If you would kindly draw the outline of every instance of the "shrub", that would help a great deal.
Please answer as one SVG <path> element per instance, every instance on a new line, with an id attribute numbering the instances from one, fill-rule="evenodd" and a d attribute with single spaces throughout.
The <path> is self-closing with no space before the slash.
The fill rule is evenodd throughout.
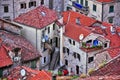
<path id="1" fill-rule="evenodd" d="M 91 75 L 95 70 L 92 68 L 88 70 L 88 74 Z"/>
<path id="2" fill-rule="evenodd" d="M 80 78 L 86 78 L 88 76 L 86 74 L 82 74 L 81 73 Z"/>

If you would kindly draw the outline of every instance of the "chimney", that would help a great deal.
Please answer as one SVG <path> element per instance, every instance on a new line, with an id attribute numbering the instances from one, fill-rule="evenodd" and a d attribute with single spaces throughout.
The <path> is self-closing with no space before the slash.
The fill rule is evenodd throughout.
<path id="1" fill-rule="evenodd" d="M 80 18 L 78 18 L 80 17 L 76 18 L 76 24 L 80 25 Z"/>
<path id="2" fill-rule="evenodd" d="M 111 34 L 115 34 L 116 33 L 116 29 L 114 25 L 110 26 L 110 28 Z"/>

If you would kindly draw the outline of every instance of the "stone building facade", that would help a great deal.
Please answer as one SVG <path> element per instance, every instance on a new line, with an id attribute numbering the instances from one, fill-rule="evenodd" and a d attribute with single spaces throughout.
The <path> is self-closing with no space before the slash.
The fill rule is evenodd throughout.
<path id="1" fill-rule="evenodd" d="M 88 15 L 88 16 L 100 21 L 104 21 L 107 22 L 112 23 L 119 26 L 120 25 L 119 21 L 120 23 L 120 8 L 119 10 L 120 5 L 120 1 L 118 0 L 69 0 L 68 3 L 67 9 L 72 9 L 73 11 L 80 12 L 80 13 Z"/>

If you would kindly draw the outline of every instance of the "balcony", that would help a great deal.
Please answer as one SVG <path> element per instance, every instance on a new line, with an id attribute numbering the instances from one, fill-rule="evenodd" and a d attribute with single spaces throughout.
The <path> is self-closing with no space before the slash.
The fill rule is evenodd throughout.
<path id="1" fill-rule="evenodd" d="M 76 8 L 82 13 L 87 15 L 89 11 L 89 7 L 86 7 L 76 2 L 72 2 L 72 6 L 74 6 Z"/>
<path id="2" fill-rule="evenodd" d="M 97 45 L 90 43 L 88 43 L 82 42 L 82 46 L 81 49 L 87 52 L 90 52 L 99 50 L 103 49 L 103 46 L 101 44 Z"/>

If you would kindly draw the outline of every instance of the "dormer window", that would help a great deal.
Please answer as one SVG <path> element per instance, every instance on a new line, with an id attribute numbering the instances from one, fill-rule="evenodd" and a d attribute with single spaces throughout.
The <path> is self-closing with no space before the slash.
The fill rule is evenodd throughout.
<path id="1" fill-rule="evenodd" d="M 104 45 L 104 46 L 106 49 L 108 45 L 107 44 L 106 42 Z"/>

